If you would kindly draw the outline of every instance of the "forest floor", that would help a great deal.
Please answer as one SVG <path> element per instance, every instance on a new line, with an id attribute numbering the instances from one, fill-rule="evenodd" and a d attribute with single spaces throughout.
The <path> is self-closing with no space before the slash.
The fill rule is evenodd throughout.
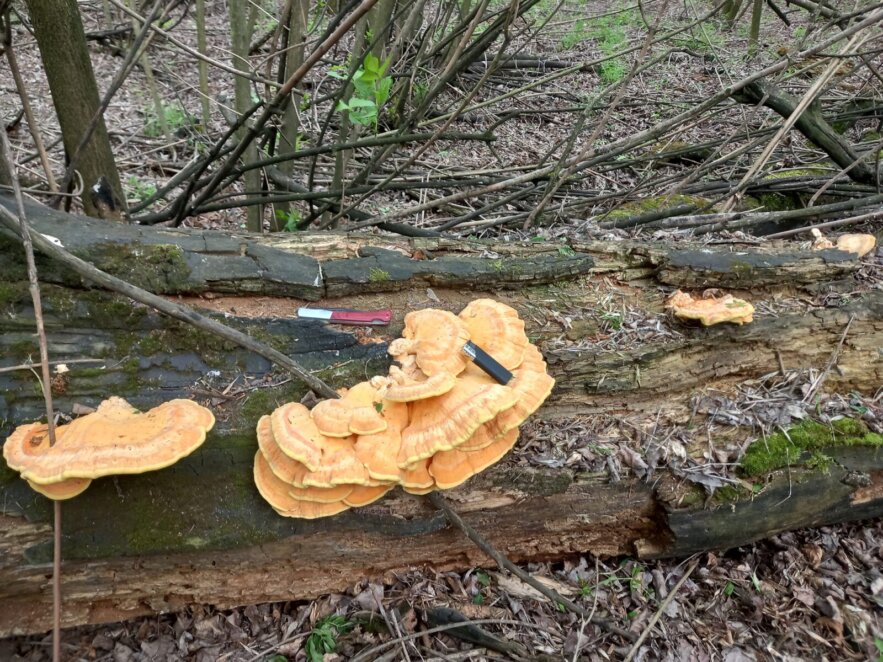
<path id="1" fill-rule="evenodd" d="M 376 584 L 354 579 L 351 591 L 307 601 L 267 604 L 222 611 L 198 605 L 185 612 L 65 631 L 63 647 L 66 660 L 152 661 L 157 660 L 233 661 L 334 660 L 466 660 L 537 659 L 598 660 L 883 660 L 883 520 L 786 533 L 737 549 L 685 559 L 642 562 L 627 558 L 576 557 L 563 563 L 529 565 L 526 569 L 562 593 L 623 628 L 647 638 L 635 647 L 538 597 L 530 588 L 489 566 L 460 573 L 438 573 L 426 567 Z M 817 374 L 777 374 L 771 365 L 771 375 L 711 400 L 696 399 L 696 410 L 715 411 L 719 444 L 705 450 L 703 472 L 686 460 L 697 446 L 710 444 L 709 427 L 670 426 L 660 432 L 651 415 L 623 422 L 602 416 L 531 422 L 510 462 L 573 467 L 616 475 L 678 464 L 710 489 L 724 485 L 747 442 L 744 435 L 726 433 L 727 427 L 756 430 L 752 438 L 811 414 L 828 420 L 859 410 L 878 432 L 883 424 L 883 394 L 826 396 L 809 406 L 801 397 Z M 219 112 L 201 133 L 191 126 L 200 113 L 196 67 L 176 49 L 163 46 L 151 59 L 176 137 L 172 142 L 159 134 L 142 70 L 136 70 L 105 114 L 131 205 L 147 197 L 205 147 L 204 133 L 219 135 L 226 127 Z M 623 101 L 594 139 L 604 141 L 645 128 L 683 103 L 703 100 L 726 82 L 771 61 L 805 30 L 795 13 L 796 22 L 787 28 L 771 16 L 765 21 L 759 54 L 748 66 L 744 25 L 728 31 L 708 27 L 693 31 L 670 57 L 630 82 Z M 581 102 L 599 85 L 633 63 L 634 54 L 599 70 L 571 74 L 494 111 L 544 109 L 496 127 L 494 144 L 438 142 L 415 163 L 415 176 L 525 171 L 561 147 L 573 117 L 557 112 Z M 571 193 L 601 196 L 597 205 L 528 230 L 463 225 L 464 232 L 541 241 L 564 237 L 625 237 L 622 230 L 602 230 L 598 225 L 614 208 L 632 204 L 629 193 L 640 184 L 642 199 L 676 195 L 677 186 L 651 183 L 679 181 L 681 164 L 666 162 L 589 176 Z M 525 48 L 533 55 L 569 62 L 583 62 L 611 48 L 610 41 L 639 39 L 626 22 L 609 21 L 596 32 L 583 9 L 570 2 L 565 12 Z M 64 158 L 50 97 L 33 39 L 22 28 L 15 38 L 21 67 L 54 165 L 62 171 Z M 642 313 L 613 301 L 593 313 L 594 342 L 623 347 L 668 328 Z M 745 121 L 758 130 L 771 124 L 767 110 L 732 105 L 709 121 L 688 125 L 666 140 L 690 145 L 731 132 Z M 794 137 L 769 174 L 831 169 L 829 163 L 800 137 Z M 49 636 L 0 639 L 0 660 L 49 660 Z M 377 194 L 362 205 L 367 211 L 396 211 L 426 201 L 428 193 L 419 191 Z M 93 42 L 92 53 L 98 81 L 108 83 L 122 60 L 112 42 Z M 222 59 L 228 40 L 223 3 L 209 2 L 209 48 Z M 443 632 L 426 632 L 446 619 L 444 607 L 483 623 L 464 640 Z M 242 230 L 245 215 L 236 207 L 186 221 L 201 228 Z M 20 164 L 31 172 L 29 186 L 42 182 L 36 160 L 24 162 L 33 147 L 23 122 L 9 130 Z M 878 248 L 857 277 L 856 291 L 881 287 L 883 256 Z M 480 132 L 494 124 L 496 115 L 477 111 L 458 120 L 451 129 Z M 544 71 L 514 71 L 496 80 L 488 95 L 511 89 Z M 411 220 L 428 228 L 473 207 L 452 205 Z M 233 96 L 229 75 L 210 68 L 215 102 Z M 6 94 L 0 100 L 0 113 L 7 120 L 19 111 L 11 82 L 0 72 Z M 859 121 L 847 129 L 854 144 L 867 143 L 872 124 Z M 859 84 L 848 77 L 831 89 L 831 97 L 853 95 Z M 684 233 L 656 231 L 637 235 L 673 241 L 688 238 Z M 319 161 L 318 185 L 327 186 L 333 160 Z M 345 60 L 345 46 L 330 53 L 320 72 Z M 174 33 L 188 43 L 196 44 L 189 18 Z M 613 0 L 592 6 L 593 15 L 626 6 Z M 758 241 L 740 233 L 706 235 L 707 239 Z M 307 134 L 319 130 L 320 110 L 307 115 Z M 87 12 L 87 30 L 99 29 L 100 11 Z M 315 97 L 328 76 L 322 75 L 312 82 Z M 523 211 L 517 202 L 502 209 L 501 214 Z M 686 20 L 678 3 L 671 20 Z M 642 455 L 630 451 L 639 438 Z"/>
<path id="2" fill-rule="evenodd" d="M 638 646 L 609 633 L 556 606 L 522 583 L 487 566 L 460 573 L 418 569 L 384 583 L 355 582 L 347 593 L 327 595 L 310 602 L 273 603 L 221 611 L 197 605 L 185 612 L 65 631 L 62 645 L 66 660 L 129 662 L 177 661 L 214 662 L 377 660 L 609 660 L 722 661 L 876 660 L 883 656 L 880 616 L 883 602 L 883 520 L 778 534 L 767 540 L 719 554 L 706 553 L 690 559 L 642 562 L 629 559 L 574 558 L 564 563 L 528 565 L 526 569 L 549 586 L 620 627 L 646 637 Z M 0 640 L 0 660 L 50 660 L 50 635 Z M 451 609 L 478 623 L 458 638 L 432 629 L 449 621 L 444 609 Z"/>

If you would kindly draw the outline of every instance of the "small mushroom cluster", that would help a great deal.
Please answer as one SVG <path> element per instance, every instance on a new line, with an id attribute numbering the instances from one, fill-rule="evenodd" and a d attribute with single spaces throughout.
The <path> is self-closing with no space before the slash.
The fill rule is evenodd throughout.
<path id="1" fill-rule="evenodd" d="M 312 519 L 338 513 L 350 507 L 368 505 L 398 484 L 413 495 L 454 487 L 501 459 L 516 444 L 519 426 L 543 403 L 555 384 L 538 349 L 530 344 L 516 310 L 493 300 L 482 299 L 471 302 L 459 315 L 431 308 L 407 314 L 403 337 L 390 343 L 389 352 L 400 365 L 392 367 L 387 376 L 378 376 L 341 391 L 342 398 L 319 402 L 311 411 L 299 403 L 287 403 L 259 421 L 257 428 L 259 448 L 255 458 L 254 473 L 258 490 L 280 515 Z M 469 361 L 462 348 L 470 339 L 514 374 L 508 385 L 499 384 Z"/>
<path id="2" fill-rule="evenodd" d="M 138 474 L 170 466 L 199 447 L 216 421 L 211 411 L 189 400 L 178 399 L 166 402 L 144 413 L 138 411 L 122 398 L 112 397 L 100 404 L 94 412 L 56 428 L 56 443 L 50 447 L 47 424 L 33 423 L 19 426 L 3 445 L 3 455 L 10 468 L 19 472 L 34 490 L 54 500 L 69 499 L 83 492 L 95 478 L 120 474 Z"/>

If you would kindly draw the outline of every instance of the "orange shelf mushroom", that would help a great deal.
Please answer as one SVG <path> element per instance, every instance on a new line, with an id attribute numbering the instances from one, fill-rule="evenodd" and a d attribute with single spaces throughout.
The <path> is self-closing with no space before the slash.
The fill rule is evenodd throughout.
<path id="1" fill-rule="evenodd" d="M 311 412 L 298 403 L 286 404 L 261 419 L 257 429 L 259 449 L 255 459 L 255 480 L 262 495 L 280 515 L 305 518 L 324 517 L 373 502 L 397 484 L 413 495 L 455 487 L 499 460 L 517 443 L 520 425 L 545 401 L 555 384 L 538 349 L 530 344 L 516 310 L 488 298 L 473 301 L 457 316 L 445 311 L 426 309 L 407 314 L 403 338 L 391 342 L 388 352 L 400 363 L 388 372 L 341 392 L 341 399 L 319 402 Z M 469 361 L 461 350 L 470 339 L 514 373 L 508 385 L 499 384 Z"/>
<path id="2" fill-rule="evenodd" d="M 310 414 L 320 432 L 326 436 L 345 437 L 355 434 L 372 434 L 384 431 L 386 427 L 386 422 L 376 409 L 381 400 L 377 387 L 368 381 L 360 383 L 348 390 L 342 389 L 341 398 L 336 400 L 325 400 L 318 403 L 312 410 Z"/>
<path id="3" fill-rule="evenodd" d="M 471 340 L 510 371 L 518 367 L 522 362 L 525 350 L 529 342 L 524 330 L 525 326 L 515 309 L 491 299 L 478 299 L 471 302 L 459 315 L 466 325 Z"/>
<path id="4" fill-rule="evenodd" d="M 669 299 L 666 305 L 672 310 L 675 316 L 682 319 L 699 321 L 704 327 L 726 322 L 742 325 L 753 321 L 754 308 L 752 304 L 744 300 L 735 298 L 728 294 L 721 297 L 714 297 L 695 299 L 690 295 L 678 290 Z"/>
<path id="5" fill-rule="evenodd" d="M 432 456 L 439 451 L 452 449 L 469 439 L 478 428 L 501 412 L 514 406 L 517 401 L 517 395 L 510 387 L 499 384 L 482 375 L 468 373 L 458 378 L 454 388 L 443 395 L 414 402 L 410 405 L 410 423 L 402 432 L 402 441 L 398 456 L 399 468 L 406 468 L 418 461 Z"/>
<path id="6" fill-rule="evenodd" d="M 421 376 L 431 377 L 441 372 L 457 375 L 465 369 L 467 360 L 461 349 L 469 339 L 469 334 L 464 323 L 455 315 L 447 311 L 432 309 L 424 309 L 406 314 L 403 337 L 390 343 L 389 353 L 402 364 L 402 369 L 408 377 L 419 380 Z"/>
<path id="7" fill-rule="evenodd" d="M 860 258 L 872 251 L 876 245 L 876 239 L 874 235 L 868 234 L 845 234 L 838 237 L 835 247 L 844 251 L 854 253 Z"/>
<path id="8" fill-rule="evenodd" d="M 71 498 L 83 492 L 93 479 L 104 476 L 122 474 L 138 474 L 170 466 L 199 447 L 216 421 L 211 411 L 189 400 L 173 400 L 141 413 L 120 397 L 112 397 L 99 405 L 95 412 L 56 428 L 56 444 L 49 446 L 48 425 L 38 423 L 19 426 L 3 445 L 3 453 L 8 465 L 15 470 L 37 491 L 50 498 L 58 500 Z"/>

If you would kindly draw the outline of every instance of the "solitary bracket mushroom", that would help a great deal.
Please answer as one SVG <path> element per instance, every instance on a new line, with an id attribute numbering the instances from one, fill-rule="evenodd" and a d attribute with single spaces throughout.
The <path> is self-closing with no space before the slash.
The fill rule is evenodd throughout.
<path id="1" fill-rule="evenodd" d="M 199 448 L 215 421 L 212 412 L 192 401 L 180 399 L 166 402 L 142 414 L 122 398 L 112 397 L 102 403 L 94 412 L 56 429 L 56 442 L 54 446 L 49 445 L 47 425 L 36 423 L 19 426 L 5 442 L 2 451 L 9 467 L 19 472 L 32 488 L 50 498 L 58 500 L 71 498 L 85 490 L 93 479 L 104 476 L 122 474 L 138 474 L 167 467 Z"/>
<path id="2" fill-rule="evenodd" d="M 666 305 L 673 310 L 675 316 L 682 319 L 697 320 L 704 326 L 709 326 L 725 322 L 729 322 L 740 325 L 753 321 L 754 306 L 745 300 L 735 298 L 728 294 L 721 297 L 711 297 L 696 299 L 688 294 L 678 290 L 671 296 Z"/>

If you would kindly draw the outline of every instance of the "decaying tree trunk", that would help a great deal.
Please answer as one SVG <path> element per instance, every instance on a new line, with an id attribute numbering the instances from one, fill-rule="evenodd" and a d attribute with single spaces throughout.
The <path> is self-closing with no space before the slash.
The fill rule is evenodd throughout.
<path id="1" fill-rule="evenodd" d="M 700 246 L 589 242 L 581 244 L 506 243 L 336 235 L 241 235 L 127 226 L 64 215 L 35 206 L 29 209 L 31 226 L 102 269 L 148 289 L 216 309 L 220 319 L 291 355 L 336 387 L 387 369 L 386 341 L 400 334 L 404 312 L 431 304 L 457 310 L 474 298 L 490 294 L 518 308 L 558 383 L 539 417 L 648 411 L 675 418 L 689 415 L 691 395 L 784 369 L 827 367 L 827 389 L 873 393 L 883 382 L 883 293 L 876 291 L 830 307 L 775 307 L 777 299 L 825 289 L 851 292 L 857 260 L 836 250 L 813 253 L 738 245 Z M 278 404 L 303 397 L 304 387 L 257 355 L 81 282 L 78 276 L 44 259 L 39 263 L 51 360 L 68 364 L 69 372 L 54 383 L 57 408 L 66 412 L 116 393 L 142 408 L 174 397 L 194 397 L 214 407 L 219 423 L 202 448 L 172 468 L 149 474 L 97 480 L 84 494 L 64 504 L 64 624 L 108 621 L 203 601 L 221 606 L 306 597 L 344 588 L 361 576 L 385 576 L 411 566 L 462 567 L 485 562 L 480 551 L 420 498 L 398 492 L 360 511 L 313 522 L 281 519 L 260 498 L 252 483 L 255 420 Z M 788 528 L 883 515 L 883 455 L 870 446 L 826 449 L 835 462 L 825 470 L 797 466 L 768 476 L 760 495 L 722 505 L 664 470 L 650 482 L 631 477 L 616 481 L 579 471 L 502 464 L 448 494 L 460 513 L 513 560 L 546 559 L 586 552 L 654 557 L 736 546 Z M 0 475 L 0 635 L 46 629 L 50 623 L 51 505 L 3 466 Z M 38 355 L 19 245 L 0 232 L 0 438 L 21 422 L 39 418 L 43 401 L 27 363 Z M 661 315 L 665 289 L 723 287 L 770 304 L 750 326 L 703 329 L 682 326 Z M 392 306 L 396 322 L 373 332 L 292 319 L 295 308 L 307 301 L 356 308 Z M 612 299 L 672 332 L 649 334 L 643 342 L 603 349 L 604 334 L 592 315 Z"/>

